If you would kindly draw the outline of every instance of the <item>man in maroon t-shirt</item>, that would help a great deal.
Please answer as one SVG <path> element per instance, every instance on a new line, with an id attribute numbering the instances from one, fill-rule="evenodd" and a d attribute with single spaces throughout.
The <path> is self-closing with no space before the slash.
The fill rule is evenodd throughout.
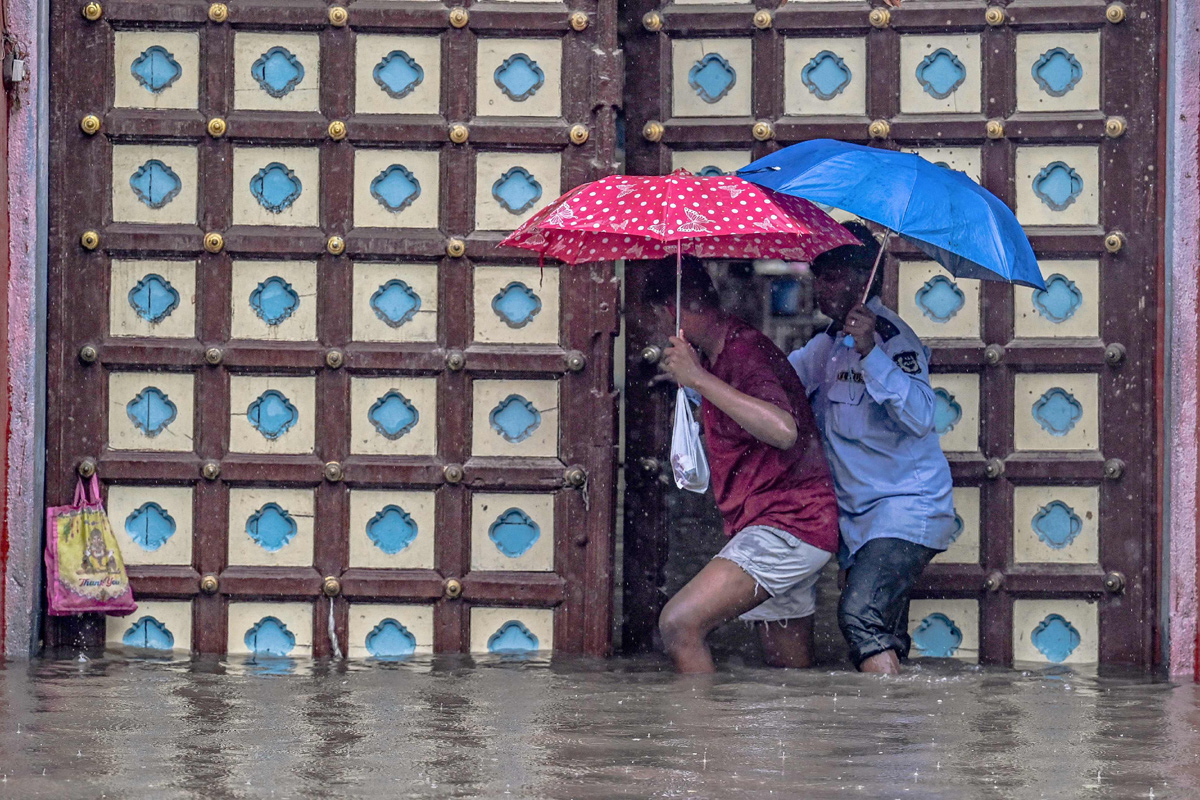
<path id="1" fill-rule="evenodd" d="M 817 578 L 838 545 L 838 509 L 819 434 L 806 394 L 785 355 L 763 334 L 721 310 L 715 289 L 700 260 L 684 257 L 682 337 L 673 337 L 661 360 L 662 369 L 680 385 L 700 393 L 704 442 L 711 473 L 711 484 L 730 542 L 664 608 L 658 624 L 664 645 L 680 672 L 712 672 L 713 664 L 705 639 L 710 631 L 737 616 L 757 624 L 769 664 L 777 666 L 810 666 Z M 673 264 L 648 276 L 646 298 L 665 329 L 674 329 L 676 290 Z"/>

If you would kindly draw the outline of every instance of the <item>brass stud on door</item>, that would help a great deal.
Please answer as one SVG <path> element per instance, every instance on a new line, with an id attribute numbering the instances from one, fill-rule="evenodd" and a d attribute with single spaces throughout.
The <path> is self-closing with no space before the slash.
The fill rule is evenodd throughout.
<path id="1" fill-rule="evenodd" d="M 463 589 L 461 581 L 454 578 L 450 578 L 445 581 L 444 586 L 444 596 L 448 599 L 456 599 L 462 595 Z"/>
<path id="2" fill-rule="evenodd" d="M 221 252 L 224 246 L 223 236 L 215 232 L 211 232 L 205 235 L 203 243 L 204 248 L 207 252 L 215 254 Z"/>
<path id="3" fill-rule="evenodd" d="M 90 22 L 94 22 L 99 20 L 103 13 L 102 6 L 97 2 L 90 2 L 83 6 L 81 12 L 83 17 Z"/>
<path id="4" fill-rule="evenodd" d="M 464 241 L 458 238 L 450 238 L 446 244 L 446 251 L 447 255 L 454 258 L 458 258 L 465 255 L 466 245 Z"/>
<path id="5" fill-rule="evenodd" d="M 758 121 L 752 127 L 751 133 L 753 138 L 758 141 L 768 141 L 774 138 L 775 135 L 773 127 L 768 121 Z"/>
<path id="6" fill-rule="evenodd" d="M 90 478 L 96 474 L 97 470 L 97 464 L 95 460 L 91 458 L 84 458 L 78 463 L 76 470 L 79 476 L 85 478 Z"/>
<path id="7" fill-rule="evenodd" d="M 1112 594 L 1122 594 L 1126 585 L 1126 580 L 1124 574 L 1118 571 L 1111 571 L 1106 574 L 1103 581 L 1103 584 L 1106 591 Z"/>
<path id="8" fill-rule="evenodd" d="M 346 8 L 341 6 L 331 6 L 328 12 L 329 21 L 331 26 L 336 27 L 344 27 L 348 22 L 348 12 Z"/>
<path id="9" fill-rule="evenodd" d="M 990 139 L 996 140 L 1004 138 L 1005 134 L 1004 125 L 1001 120 L 989 120 L 986 124 L 986 136 Z"/>
<path id="10" fill-rule="evenodd" d="M 226 22 L 228 18 L 228 8 L 226 4 L 220 3 L 214 3 L 209 6 L 208 16 L 211 21 L 218 24 Z"/>
<path id="11" fill-rule="evenodd" d="M 1104 355 L 1105 362 L 1111 367 L 1115 367 L 1123 363 L 1126 357 L 1126 348 L 1121 343 L 1112 343 L 1106 347 Z"/>
<path id="12" fill-rule="evenodd" d="M 205 350 L 204 359 L 207 364 L 215 366 L 221 363 L 224 355 L 222 349 L 218 347 L 210 347 Z"/>
<path id="13" fill-rule="evenodd" d="M 884 29 L 890 26 L 891 16 L 889 9 L 877 8 L 871 11 L 869 15 L 869 21 L 872 26 L 878 29 Z"/>
<path id="14" fill-rule="evenodd" d="M 664 20 L 661 14 L 657 11 L 650 11 L 643 15 L 642 20 L 643 27 L 650 32 L 658 32 L 662 30 L 664 26 Z"/>
<path id="15" fill-rule="evenodd" d="M 89 344 L 81 347 L 78 356 L 80 361 L 85 364 L 91 364 L 96 362 L 98 358 L 98 352 L 96 347 Z"/>
<path id="16" fill-rule="evenodd" d="M 327 251 L 332 255 L 338 256 L 343 254 L 345 252 L 346 246 L 345 240 L 340 236 L 335 235 L 328 238 L 326 246 Z"/>
<path id="17" fill-rule="evenodd" d="M 994 344 L 990 344 L 985 348 L 984 355 L 985 362 L 990 366 L 997 366 L 1002 363 L 1005 355 L 1005 350 L 1002 345 Z"/>
<path id="18" fill-rule="evenodd" d="M 445 361 L 447 369 L 456 372 L 463 370 L 466 365 L 466 357 L 463 352 L 456 350 L 451 350 L 446 354 Z"/>
<path id="19" fill-rule="evenodd" d="M 462 144 L 468 141 L 469 137 L 469 129 L 465 124 L 458 123 L 450 126 L 448 130 L 448 136 L 451 142 L 458 144 Z"/>
<path id="20" fill-rule="evenodd" d="M 80 238 L 80 242 L 82 247 L 87 250 L 94 250 L 99 246 L 100 240 L 99 233 L 93 230 L 83 232 Z"/>
<path id="21" fill-rule="evenodd" d="M 447 484 L 456 484 L 461 483 L 464 478 L 464 470 L 462 466 L 457 464 L 450 464 L 443 467 L 443 473 L 444 479 Z"/>
<path id="22" fill-rule="evenodd" d="M 1106 251 L 1112 254 L 1115 254 L 1121 251 L 1125 245 L 1126 241 L 1125 235 L 1119 231 L 1112 231 L 1105 237 L 1104 244 Z"/>
<path id="23" fill-rule="evenodd" d="M 990 479 L 995 480 L 999 478 L 1004 474 L 1005 468 L 1004 462 L 1000 459 L 996 458 L 991 458 L 985 463 L 984 470 L 985 476 Z"/>
<path id="24" fill-rule="evenodd" d="M 326 353 L 325 358 L 326 365 L 332 369 L 338 369 L 345 363 L 345 357 L 342 351 L 335 349 L 331 349 Z"/>
<path id="25" fill-rule="evenodd" d="M 1107 137 L 1115 139 L 1119 138 L 1125 134 L 1127 130 L 1127 122 L 1124 117 L 1118 116 L 1107 118 L 1105 125 L 1105 133 Z"/>
<path id="26" fill-rule="evenodd" d="M 93 114 L 88 114 L 81 119 L 80 126 L 82 131 L 89 136 L 95 135 L 101 129 L 101 121 L 99 117 Z"/>
<path id="27" fill-rule="evenodd" d="M 1124 461 L 1118 458 L 1112 458 L 1104 461 L 1103 472 L 1105 478 L 1111 480 L 1118 480 L 1123 476 L 1126 466 Z"/>
<path id="28" fill-rule="evenodd" d="M 575 488 L 582 488 L 587 482 L 587 473 L 581 466 L 571 466 L 564 471 L 563 481 L 565 485 Z"/>
<path id="29" fill-rule="evenodd" d="M 1004 25 L 1007 20 L 1007 15 L 1005 9 L 995 6 L 988 8 L 985 14 L 985 20 L 988 25 L 995 27 Z"/>
<path id="30" fill-rule="evenodd" d="M 213 481 L 219 477 L 221 472 L 220 464 L 215 461 L 208 461 L 202 466 L 201 473 L 206 480 Z"/>
<path id="31" fill-rule="evenodd" d="M 755 28 L 759 30 L 766 30 L 771 28 L 773 24 L 773 15 L 769 10 L 763 9 L 756 12 L 752 19 L 752 23 Z"/>
<path id="32" fill-rule="evenodd" d="M 347 135 L 347 127 L 344 121 L 338 120 L 333 120 L 328 127 L 328 134 L 331 139 L 335 141 L 341 141 L 345 139 Z"/>
<path id="33" fill-rule="evenodd" d="M 586 358 L 580 351 L 569 351 L 564 358 L 565 364 L 567 371 L 574 373 L 582 372 L 586 365 Z"/>
<path id="34" fill-rule="evenodd" d="M 206 128 L 209 135 L 213 138 L 219 138 L 225 135 L 227 131 L 227 124 L 225 120 L 218 117 L 214 117 L 208 121 Z"/>
<path id="35" fill-rule="evenodd" d="M 665 129 L 661 122 L 655 121 L 650 121 L 645 123 L 642 129 L 642 134 L 644 139 L 649 142 L 654 143 L 660 142 L 665 132 Z"/>
<path id="36" fill-rule="evenodd" d="M 868 132 L 871 138 L 876 139 L 887 139 L 890 134 L 890 122 L 880 119 L 872 122 L 869 126 Z"/>
<path id="37" fill-rule="evenodd" d="M 202 593 L 209 596 L 214 595 L 219 591 L 219 581 L 216 575 L 209 574 L 202 577 L 199 583 L 199 588 Z"/>
<path id="38" fill-rule="evenodd" d="M 449 21 L 452 26 L 460 29 L 466 27 L 469 21 L 469 13 L 465 8 L 457 7 L 450 10 L 449 15 Z"/>
<path id="39" fill-rule="evenodd" d="M 1002 573 L 998 571 L 992 571 L 986 578 L 984 582 L 984 588 L 989 592 L 996 593 L 1003 587 L 1004 577 Z"/>
<path id="40" fill-rule="evenodd" d="M 332 483 L 340 482 L 344 476 L 344 471 L 342 466 L 339 462 L 331 461 L 325 464 L 323 468 L 323 474 L 325 479 Z"/>
<path id="41" fill-rule="evenodd" d="M 569 134 L 570 141 L 575 145 L 582 145 L 588 141 L 590 133 L 587 127 L 581 124 L 576 124 L 571 127 Z"/>
<path id="42" fill-rule="evenodd" d="M 322 592 L 324 596 L 331 598 L 341 595 L 341 583 L 336 577 L 328 576 L 324 578 L 322 585 Z"/>
<path id="43" fill-rule="evenodd" d="M 647 345 L 640 353 L 641 359 L 647 364 L 657 364 L 662 355 L 662 349 L 655 345 Z"/>
<path id="44" fill-rule="evenodd" d="M 1126 18 L 1127 9 L 1124 3 L 1120 2 L 1114 2 L 1107 6 L 1105 16 L 1108 22 L 1115 25 L 1123 22 Z"/>
<path id="45" fill-rule="evenodd" d="M 577 11 L 570 15 L 569 22 L 571 28 L 577 32 L 583 32 L 589 25 L 590 21 L 588 16 L 585 12 Z"/>

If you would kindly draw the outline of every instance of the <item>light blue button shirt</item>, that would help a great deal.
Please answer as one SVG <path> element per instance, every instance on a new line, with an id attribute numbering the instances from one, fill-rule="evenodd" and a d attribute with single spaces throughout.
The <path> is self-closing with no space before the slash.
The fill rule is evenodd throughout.
<path id="1" fill-rule="evenodd" d="M 839 502 L 842 566 L 849 566 L 855 552 L 871 539 L 885 537 L 900 538 L 938 550 L 947 549 L 959 532 L 953 502 L 951 474 L 934 425 L 936 400 L 928 378 L 929 351 L 907 324 L 875 297 L 866 304 L 878 316 L 874 349 L 863 359 L 843 335 L 820 334 L 789 357 L 807 391 L 825 446 Z"/>

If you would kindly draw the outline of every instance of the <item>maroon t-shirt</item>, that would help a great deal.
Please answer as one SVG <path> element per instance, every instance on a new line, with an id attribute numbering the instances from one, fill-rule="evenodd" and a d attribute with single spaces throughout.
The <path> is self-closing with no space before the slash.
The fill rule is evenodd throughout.
<path id="1" fill-rule="evenodd" d="M 706 399 L 701 403 L 705 446 L 717 505 L 723 516 L 727 536 L 753 525 L 766 525 L 780 529 L 819 549 L 836 553 L 838 541 L 838 510 L 831 479 L 813 414 L 803 386 L 786 357 L 766 336 L 738 319 L 729 324 L 723 349 L 709 369 L 717 377 L 746 394 L 769 403 L 789 413 L 795 421 L 798 434 L 796 443 L 786 452 L 758 440 Z"/>

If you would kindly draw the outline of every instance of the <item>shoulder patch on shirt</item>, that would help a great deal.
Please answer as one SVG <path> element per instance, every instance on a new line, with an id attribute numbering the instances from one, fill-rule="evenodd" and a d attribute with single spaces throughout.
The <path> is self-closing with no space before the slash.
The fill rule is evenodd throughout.
<path id="1" fill-rule="evenodd" d="M 900 334 L 900 330 L 894 323 L 882 316 L 877 316 L 875 325 L 876 331 L 884 342 L 891 340 Z"/>
<path id="2" fill-rule="evenodd" d="M 905 351 L 897 353 L 893 356 L 893 360 L 902 371 L 908 374 L 919 374 L 921 370 L 920 364 L 917 353 L 913 351 Z"/>

